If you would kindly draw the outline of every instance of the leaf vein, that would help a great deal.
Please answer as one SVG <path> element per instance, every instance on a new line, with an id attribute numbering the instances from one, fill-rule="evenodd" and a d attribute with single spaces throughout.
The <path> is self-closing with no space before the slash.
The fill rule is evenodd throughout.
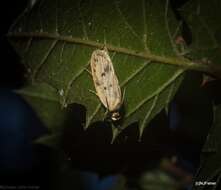
<path id="1" fill-rule="evenodd" d="M 185 71 L 182 69 L 178 69 L 180 70 L 177 70 L 173 76 L 166 82 L 162 85 L 156 90 L 151 94 L 141 101 L 132 111 L 128 112 L 128 114 L 124 116 L 126 117 L 124 118 L 128 117 L 138 110 L 139 108 L 152 98 L 157 95 L 166 88 L 175 80 Z"/>
<path id="2" fill-rule="evenodd" d="M 173 37 L 170 30 L 169 26 L 168 17 L 168 12 L 169 4 L 169 0 L 166 0 L 165 11 L 164 20 L 166 28 L 170 42 L 171 45 L 175 53 L 178 54 L 178 51 L 174 42 Z"/>
<path id="3" fill-rule="evenodd" d="M 18 94 L 22 94 L 32 97 L 41 98 L 41 99 L 55 102 L 59 103 L 58 99 L 54 98 L 50 96 L 47 96 L 42 93 L 38 93 L 27 91 L 21 89 L 17 91 Z"/>
<path id="4" fill-rule="evenodd" d="M 175 83 L 171 83 L 173 84 L 171 85 L 170 86 L 169 92 L 167 97 L 166 104 L 169 104 L 170 101 L 174 90 Z"/>
<path id="5" fill-rule="evenodd" d="M 205 27 L 208 33 L 208 34 L 211 38 L 214 44 L 213 46 L 215 47 L 218 46 L 218 45 L 215 38 L 207 24 L 199 15 L 197 15 L 199 20 L 201 23 L 203 27 Z"/>
<path id="6" fill-rule="evenodd" d="M 143 132 L 145 125 L 146 127 L 147 122 L 151 115 L 153 110 L 154 110 L 155 107 L 159 96 L 159 94 L 155 96 L 151 106 L 147 113 L 146 114 L 141 125 L 140 126 L 139 130 L 140 132 L 140 139 Z"/>
<path id="7" fill-rule="evenodd" d="M 101 103 L 99 103 L 96 108 L 93 112 L 90 117 L 89 116 L 86 122 L 86 127 L 85 125 L 86 129 L 90 124 L 93 119 L 96 115 L 98 111 L 99 111 L 101 107 Z"/>
<path id="8" fill-rule="evenodd" d="M 41 8 L 44 1 L 42 0 L 41 0 L 38 7 L 38 13 L 40 25 L 40 31 L 43 31 L 43 24 L 42 19 Z"/>
<path id="9" fill-rule="evenodd" d="M 56 4 L 55 8 L 56 6 L 55 10 L 56 8 L 55 13 L 55 18 L 56 16 L 55 21 L 55 32 L 58 33 L 58 0 L 56 0 L 55 4 L 56 2 Z"/>
<path id="10" fill-rule="evenodd" d="M 68 83 L 65 89 L 65 95 L 64 93 L 63 103 L 66 104 L 67 98 L 72 85 L 75 80 L 79 77 L 80 77 L 80 76 L 85 70 L 85 69 L 89 64 L 88 62 L 87 65 L 82 69 L 78 72 L 77 71 L 76 75 L 74 75 Z"/>
<path id="11" fill-rule="evenodd" d="M 146 66 L 152 61 L 148 61 L 146 62 L 132 74 L 122 82 L 120 86 L 122 87 L 129 83 L 135 76 L 139 74 L 142 70 L 146 68 Z"/>
<path id="12" fill-rule="evenodd" d="M 173 65 L 178 66 L 184 69 L 194 70 L 202 72 L 205 72 L 217 77 L 220 78 L 221 73 L 221 69 L 220 65 L 212 63 L 205 64 L 197 62 L 195 62 L 180 56 L 173 56 L 167 57 L 160 55 L 153 54 L 149 52 L 138 52 L 134 50 L 122 47 L 117 47 L 109 44 L 105 44 L 108 51 L 116 52 L 133 56 L 153 61 L 159 64 Z M 86 40 L 79 38 L 68 36 L 61 36 L 57 34 L 53 34 L 45 32 L 10 32 L 6 35 L 11 38 L 24 37 L 31 37 L 47 39 L 55 39 L 59 41 L 64 41 L 68 43 L 73 43 L 87 46 L 99 48 L 103 48 L 104 44 L 90 40 Z"/>
<path id="13" fill-rule="evenodd" d="M 81 9 L 80 5 L 82 0 L 81 0 L 78 5 L 78 7 L 80 18 L 80 22 L 82 26 L 83 34 L 86 39 L 88 39 L 88 36 L 85 23 L 84 18 L 84 16 Z"/>
<path id="14" fill-rule="evenodd" d="M 39 64 L 37 65 L 33 72 L 33 78 L 31 79 L 35 80 L 37 76 L 38 73 L 44 64 L 51 53 L 56 45 L 58 41 L 59 40 L 54 40 L 53 42 L 46 53 L 43 57 Z"/>
<path id="15" fill-rule="evenodd" d="M 62 64 L 63 60 L 63 55 L 65 44 L 65 43 L 64 41 L 61 47 L 61 50 L 59 59 L 59 63 Z"/>
<path id="16" fill-rule="evenodd" d="M 120 9 L 119 5 L 116 3 L 115 2 L 115 7 L 120 17 L 121 17 L 125 24 L 134 36 L 138 39 L 140 40 L 138 41 L 142 41 L 139 36 L 135 31 L 131 25 L 130 23 L 129 25 L 129 23 L 125 17 Z"/>
<path id="17" fill-rule="evenodd" d="M 146 16 L 147 18 L 146 11 L 146 6 L 145 2 L 147 1 L 143 0 L 142 3 L 143 3 L 142 6 L 143 10 L 142 8 L 143 14 L 143 20 L 144 32 L 143 37 L 144 49 L 149 52 L 149 49 L 147 45 L 147 25 Z"/>
<path id="18" fill-rule="evenodd" d="M 30 37 L 27 42 L 27 44 L 25 48 L 25 52 L 28 52 L 32 44 L 32 39 L 34 38 Z"/>

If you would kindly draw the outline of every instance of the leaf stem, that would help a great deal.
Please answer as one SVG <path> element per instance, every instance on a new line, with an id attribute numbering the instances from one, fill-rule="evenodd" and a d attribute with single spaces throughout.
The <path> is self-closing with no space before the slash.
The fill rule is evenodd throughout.
<path id="1" fill-rule="evenodd" d="M 168 64 L 177 66 L 181 67 L 185 70 L 193 70 L 197 71 L 204 72 L 218 78 L 221 78 L 221 66 L 214 64 L 210 63 L 196 62 L 190 60 L 183 57 L 166 57 L 158 55 L 153 54 L 149 52 L 140 52 L 122 47 L 117 47 L 109 44 L 105 44 L 106 47 L 109 51 L 111 51 L 125 54 L 138 57 L 156 62 L 159 62 L 163 64 Z M 11 38 L 23 37 L 24 38 L 40 38 L 53 39 L 59 41 L 63 41 L 68 43 L 72 43 L 84 45 L 99 48 L 103 48 L 104 44 L 99 42 L 97 42 L 90 40 L 86 40 L 79 38 L 78 38 L 71 36 L 63 36 L 55 33 L 55 34 L 44 32 L 20 32 L 18 33 L 8 33 L 7 36 Z"/>

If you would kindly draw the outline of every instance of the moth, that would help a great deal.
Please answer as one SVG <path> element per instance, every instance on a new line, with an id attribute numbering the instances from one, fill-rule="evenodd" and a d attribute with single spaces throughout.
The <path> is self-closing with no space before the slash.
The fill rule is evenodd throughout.
<path id="1" fill-rule="evenodd" d="M 107 109 L 110 114 L 110 119 L 111 117 L 112 121 L 116 121 L 120 119 L 120 115 L 119 110 L 122 104 L 122 98 L 121 89 L 119 85 L 118 79 L 115 73 L 114 69 L 113 64 L 107 50 L 105 49 L 101 49 L 103 50 L 96 50 L 92 53 L 90 61 L 91 72 L 94 84 L 96 90 L 96 94 L 99 98 L 102 103 Z"/>

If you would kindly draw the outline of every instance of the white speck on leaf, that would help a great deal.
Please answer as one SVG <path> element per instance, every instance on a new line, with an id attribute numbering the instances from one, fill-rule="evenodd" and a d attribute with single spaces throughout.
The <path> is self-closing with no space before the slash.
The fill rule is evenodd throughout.
<path id="1" fill-rule="evenodd" d="M 64 95 L 64 90 L 62 89 L 60 90 L 59 91 L 59 95 L 62 96 Z"/>

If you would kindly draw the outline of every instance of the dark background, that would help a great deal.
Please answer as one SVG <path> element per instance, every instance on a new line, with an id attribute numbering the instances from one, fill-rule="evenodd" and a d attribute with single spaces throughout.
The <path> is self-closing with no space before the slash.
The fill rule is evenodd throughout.
<path id="1" fill-rule="evenodd" d="M 131 186 L 136 185 L 135 179 L 144 171 L 156 167 L 162 158 L 169 158 L 176 156 L 178 160 L 178 166 L 188 173 L 193 176 L 199 164 L 200 152 L 205 140 L 210 126 L 212 122 L 212 102 L 219 102 L 217 89 L 219 82 L 212 82 L 202 88 L 200 85 L 202 80 L 201 73 L 189 72 L 184 82 L 171 105 L 169 111 L 169 119 L 164 112 L 160 113 L 151 123 L 145 131 L 141 142 L 137 142 L 138 132 L 136 125 L 128 127 L 116 141 L 115 145 L 110 145 L 111 131 L 101 124 L 84 132 L 79 123 L 79 127 L 67 129 L 64 132 L 65 137 L 62 142 L 62 153 L 45 146 L 33 144 L 32 141 L 41 135 L 49 132 L 46 129 L 38 119 L 34 112 L 21 97 L 14 92 L 15 89 L 21 88 L 25 81 L 24 75 L 25 71 L 18 57 L 8 42 L 6 35 L 9 28 L 16 17 L 23 11 L 26 6 L 27 0 L 20 0 L 18 1 L 7 1 L 1 2 L 1 30 L 0 45 L 1 49 L 0 88 L 0 185 L 36 185 L 42 188 L 48 188 L 52 181 L 52 176 L 59 177 L 61 167 L 67 167 L 74 171 L 71 176 L 75 178 L 77 188 L 82 190 L 84 185 L 93 183 L 96 190 L 96 183 L 100 183 L 98 176 L 102 179 L 107 179 L 107 176 L 112 177 L 107 180 L 103 186 L 113 183 L 115 174 L 121 173 L 128 177 Z M 179 7 L 184 1 L 172 1 L 173 9 Z M 187 28 L 185 34 L 191 43 L 191 35 Z M 60 180 L 72 180 L 68 173 Z M 80 121 L 75 118 L 74 122 L 78 123 Z"/>
<path id="2" fill-rule="evenodd" d="M 48 182 L 47 175 L 50 165 L 49 159 L 50 155 L 50 150 L 42 146 L 33 146 L 32 141 L 34 139 L 41 134 L 46 133 L 45 129 L 35 115 L 33 111 L 20 96 L 12 91 L 16 89 L 21 88 L 24 83 L 24 68 L 20 62 L 19 58 L 15 53 L 13 49 L 8 42 L 6 35 L 10 26 L 18 15 L 23 11 L 27 4 L 27 1 L 23 0 L 17 1 L 2 1 L 0 7 L 1 31 L 0 38 L 0 60 L 1 64 L 0 73 L 0 183 L 1 189 L 6 189 L 8 185 L 12 188 L 13 186 L 22 185 L 28 187 L 28 185 L 34 185 L 41 186 L 42 183 L 46 187 Z"/>

